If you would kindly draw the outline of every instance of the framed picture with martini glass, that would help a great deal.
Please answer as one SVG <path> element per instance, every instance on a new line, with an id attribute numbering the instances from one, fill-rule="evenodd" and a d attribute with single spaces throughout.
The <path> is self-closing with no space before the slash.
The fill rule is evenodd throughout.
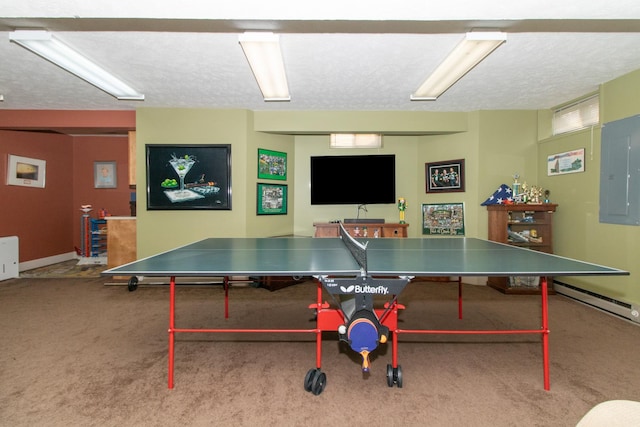
<path id="1" fill-rule="evenodd" d="M 196 210 L 200 209 L 219 210 L 231 210 L 231 146 L 227 144 L 205 145 L 174 145 L 146 144 L 147 210 Z"/>

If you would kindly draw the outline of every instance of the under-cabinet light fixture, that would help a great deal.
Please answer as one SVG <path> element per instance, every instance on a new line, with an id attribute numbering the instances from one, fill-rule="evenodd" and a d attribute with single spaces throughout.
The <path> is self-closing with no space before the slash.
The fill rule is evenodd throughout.
<path id="1" fill-rule="evenodd" d="M 52 33 L 42 30 L 16 30 L 9 34 L 10 41 L 15 43 L 47 60 L 82 79 L 120 100 L 144 100 L 144 95 L 140 93 L 81 54 L 54 37 Z"/>
<path id="2" fill-rule="evenodd" d="M 483 60 L 498 47 L 506 42 L 506 33 L 500 32 L 478 32 L 468 32 L 465 37 L 435 70 L 409 98 L 413 101 L 434 101 L 466 74 Z"/>
<path id="3" fill-rule="evenodd" d="M 278 35 L 268 32 L 247 32 L 239 35 L 239 42 L 247 59 L 259 86 L 265 101 L 290 101 L 290 95 Z"/>
<path id="4" fill-rule="evenodd" d="M 339 133 L 337 134 L 331 134 L 330 144 L 330 148 L 378 148 L 382 147 L 382 134 L 353 134 Z"/>

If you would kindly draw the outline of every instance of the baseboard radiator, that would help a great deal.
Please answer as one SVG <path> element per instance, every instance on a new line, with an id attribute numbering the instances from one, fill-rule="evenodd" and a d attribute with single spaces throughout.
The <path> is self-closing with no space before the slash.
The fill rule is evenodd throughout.
<path id="1" fill-rule="evenodd" d="M 6 237 L 0 237 L 0 281 L 19 277 L 19 240 L 17 236 L 10 236 Z"/>
<path id="2" fill-rule="evenodd" d="M 569 284 L 557 281 L 554 281 L 554 290 L 558 293 L 569 297 L 602 310 L 619 316 L 640 324 L 640 307 L 635 307 L 631 304 L 626 303 L 594 292 L 579 288 Z"/>

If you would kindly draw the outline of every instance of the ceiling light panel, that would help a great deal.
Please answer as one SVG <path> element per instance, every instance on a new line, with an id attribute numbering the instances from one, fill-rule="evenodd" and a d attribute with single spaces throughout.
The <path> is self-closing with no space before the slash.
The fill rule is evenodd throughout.
<path id="1" fill-rule="evenodd" d="M 9 34 L 10 41 L 15 43 L 47 60 L 106 92 L 120 100 L 144 100 L 144 95 L 140 93 L 90 60 L 80 53 L 74 50 L 54 37 L 51 33 L 43 30 L 17 30 Z"/>
<path id="2" fill-rule="evenodd" d="M 279 42 L 279 36 L 275 34 L 266 32 L 249 32 L 239 35 L 239 42 L 249 63 L 265 101 L 290 101 L 290 96 L 286 74 L 283 59 Z"/>
<path id="3" fill-rule="evenodd" d="M 434 101 L 466 74 L 483 60 L 499 46 L 506 42 L 506 34 L 501 32 L 471 32 L 466 34 L 464 38 L 435 70 L 421 85 L 411 96 L 411 100 L 416 101 Z"/>

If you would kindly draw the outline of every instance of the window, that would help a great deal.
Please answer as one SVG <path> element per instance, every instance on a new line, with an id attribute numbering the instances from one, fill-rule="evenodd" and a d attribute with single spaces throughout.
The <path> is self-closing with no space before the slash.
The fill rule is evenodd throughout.
<path id="1" fill-rule="evenodd" d="M 330 144 L 330 148 L 381 148 L 382 144 L 382 135 L 378 134 L 331 134 Z"/>
<path id="2" fill-rule="evenodd" d="M 599 96 L 595 95 L 558 109 L 554 111 L 552 124 L 553 128 L 553 135 L 579 130 L 595 125 L 599 123 Z"/>

